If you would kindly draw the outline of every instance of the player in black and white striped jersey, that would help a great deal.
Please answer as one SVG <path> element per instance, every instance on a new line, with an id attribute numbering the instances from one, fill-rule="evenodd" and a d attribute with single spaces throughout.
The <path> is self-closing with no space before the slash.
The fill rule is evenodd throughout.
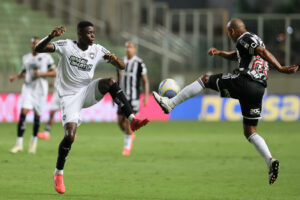
<path id="1" fill-rule="evenodd" d="M 139 111 L 140 103 L 140 90 L 141 84 L 140 86 L 141 79 L 143 83 L 143 87 L 145 95 L 144 100 L 144 106 L 147 106 L 148 102 L 149 84 L 147 73 L 147 69 L 142 59 L 136 56 L 136 45 L 132 42 L 126 42 L 125 47 L 126 51 L 126 55 L 124 58 L 124 62 L 126 66 L 125 70 L 118 70 L 117 72 L 118 80 L 120 87 L 124 92 L 131 106 L 134 113 L 136 113 Z M 134 132 L 130 128 L 129 122 L 122 111 L 118 108 L 118 123 L 121 129 L 124 133 L 124 148 L 122 154 L 128 156 L 132 148 L 132 141 L 134 140 L 135 136 Z"/>

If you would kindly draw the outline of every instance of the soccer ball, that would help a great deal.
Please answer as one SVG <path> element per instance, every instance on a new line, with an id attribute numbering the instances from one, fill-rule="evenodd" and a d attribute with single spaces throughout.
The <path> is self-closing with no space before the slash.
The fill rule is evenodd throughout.
<path id="1" fill-rule="evenodd" d="M 158 91 L 160 95 L 165 97 L 172 98 L 177 95 L 177 94 L 180 90 L 180 88 L 176 81 L 172 79 L 166 79 L 164 80 L 159 84 Z"/>

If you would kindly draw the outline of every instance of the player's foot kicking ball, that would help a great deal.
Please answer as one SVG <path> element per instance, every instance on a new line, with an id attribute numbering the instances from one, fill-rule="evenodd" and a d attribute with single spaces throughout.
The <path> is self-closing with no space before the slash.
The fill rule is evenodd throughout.
<path id="1" fill-rule="evenodd" d="M 269 171 L 269 184 L 272 184 L 277 180 L 279 167 L 279 161 L 273 158 L 272 159 L 270 162 Z"/>
<path id="2" fill-rule="evenodd" d="M 131 144 L 129 150 L 128 148 L 124 148 L 122 154 L 122 155 L 127 156 L 129 156 L 131 152 L 131 150 L 133 146 L 133 142 L 136 136 L 134 133 L 131 135 Z"/>
<path id="3" fill-rule="evenodd" d="M 141 120 L 139 119 L 133 118 L 131 122 L 130 127 L 132 130 L 132 131 L 136 131 L 137 130 L 143 126 L 147 125 L 150 121 L 146 118 Z"/>
<path id="4" fill-rule="evenodd" d="M 56 174 L 58 175 L 54 175 L 54 187 L 57 192 L 61 194 L 64 194 L 65 192 L 65 188 L 63 180 L 63 175 L 61 174 Z"/>
<path id="5" fill-rule="evenodd" d="M 50 138 L 50 134 L 44 131 L 45 132 L 41 132 L 37 134 L 37 137 L 44 140 L 49 140 Z"/>
<path id="6" fill-rule="evenodd" d="M 12 153 L 17 153 L 23 151 L 23 145 L 17 144 L 9 151 Z"/>
<path id="7" fill-rule="evenodd" d="M 154 98 L 158 104 L 159 104 L 163 111 L 167 114 L 171 112 L 174 107 L 171 105 L 171 101 L 168 97 L 164 97 L 160 96 L 157 92 L 153 91 L 153 93 L 152 93 L 154 97 Z"/>

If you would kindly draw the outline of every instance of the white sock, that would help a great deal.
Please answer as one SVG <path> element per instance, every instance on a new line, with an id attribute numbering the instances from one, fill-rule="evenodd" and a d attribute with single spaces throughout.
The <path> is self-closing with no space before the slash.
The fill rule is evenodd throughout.
<path id="1" fill-rule="evenodd" d="M 172 106 L 174 107 L 187 100 L 188 99 L 193 97 L 200 93 L 205 87 L 203 83 L 200 79 L 197 79 L 197 80 L 183 88 L 176 96 L 171 99 Z"/>
<path id="2" fill-rule="evenodd" d="M 17 139 L 16 144 L 19 145 L 23 146 L 23 137 L 17 137 Z"/>
<path id="3" fill-rule="evenodd" d="M 58 170 L 56 167 L 54 173 L 56 175 L 60 174 L 63 175 L 63 170 Z"/>
<path id="4" fill-rule="evenodd" d="M 129 122 L 131 122 L 135 117 L 134 113 L 133 115 L 132 113 L 128 118 Z"/>
<path id="5" fill-rule="evenodd" d="M 127 135 L 129 134 L 124 133 L 124 149 L 130 149 L 131 148 L 132 140 L 132 135 Z"/>
<path id="6" fill-rule="evenodd" d="M 248 139 L 254 146 L 256 149 L 261 155 L 265 160 L 269 167 L 270 161 L 272 158 L 272 156 L 267 145 L 265 141 L 261 136 L 256 133 L 253 133 Z"/>
<path id="7" fill-rule="evenodd" d="M 33 143 L 37 143 L 38 139 L 37 136 L 32 136 L 31 141 Z"/>

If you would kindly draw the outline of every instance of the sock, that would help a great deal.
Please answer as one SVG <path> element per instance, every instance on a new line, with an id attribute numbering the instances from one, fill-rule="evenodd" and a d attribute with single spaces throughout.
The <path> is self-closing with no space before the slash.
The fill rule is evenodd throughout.
<path id="1" fill-rule="evenodd" d="M 33 143 L 37 143 L 38 139 L 37 136 L 32 136 L 31 141 Z"/>
<path id="2" fill-rule="evenodd" d="M 261 136 L 256 133 L 253 133 L 248 139 L 254 146 L 256 149 L 261 155 L 265 160 L 268 166 L 269 166 L 270 161 L 272 158 L 272 156 L 267 145 L 265 141 Z"/>
<path id="3" fill-rule="evenodd" d="M 132 135 L 127 135 L 129 134 L 124 133 L 124 149 L 130 149 L 131 148 L 132 140 Z"/>
<path id="4" fill-rule="evenodd" d="M 45 128 L 45 132 L 48 134 L 50 134 L 51 128 L 52 127 L 48 124 L 46 124 Z"/>
<path id="5" fill-rule="evenodd" d="M 56 175 L 60 174 L 63 175 L 63 170 L 58 170 L 56 167 L 54 173 Z"/>
<path id="6" fill-rule="evenodd" d="M 117 83 L 115 83 L 110 87 L 109 92 L 113 99 L 115 103 L 119 106 L 121 110 L 130 121 L 134 118 L 134 116 L 130 105 L 125 96 L 123 92 L 120 88 Z"/>
<path id="7" fill-rule="evenodd" d="M 201 79 L 198 79 L 189 85 L 183 88 L 176 96 L 171 99 L 171 104 L 173 104 L 173 108 L 174 107 L 187 100 L 188 99 L 193 97 L 200 93 L 205 87 Z"/>
<path id="8" fill-rule="evenodd" d="M 66 158 L 67 157 L 69 152 L 71 148 L 71 146 L 73 142 L 68 139 L 66 138 L 68 137 L 64 137 L 59 146 L 58 152 L 58 156 L 57 160 L 56 167 L 58 170 L 63 170 L 65 164 Z"/>
<path id="9" fill-rule="evenodd" d="M 17 139 L 16 144 L 19 145 L 23 146 L 23 137 L 17 137 Z"/>
<path id="10" fill-rule="evenodd" d="M 23 137 L 24 132 L 26 128 L 25 119 L 26 119 L 26 115 L 22 113 L 21 112 L 20 117 L 17 127 L 17 136 L 19 137 Z"/>
<path id="11" fill-rule="evenodd" d="M 39 117 L 35 117 L 34 119 L 33 130 L 33 136 L 36 137 L 40 127 L 40 118 Z"/>

